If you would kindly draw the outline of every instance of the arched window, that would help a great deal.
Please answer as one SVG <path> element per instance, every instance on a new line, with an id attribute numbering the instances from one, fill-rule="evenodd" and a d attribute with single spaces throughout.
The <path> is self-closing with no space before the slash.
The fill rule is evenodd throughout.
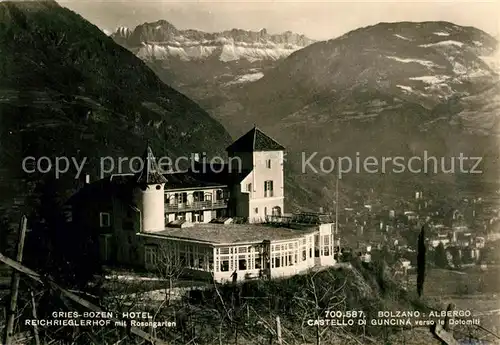
<path id="1" fill-rule="evenodd" d="M 273 207 L 272 211 L 272 215 L 275 216 L 281 216 L 281 207 L 277 206 Z"/>

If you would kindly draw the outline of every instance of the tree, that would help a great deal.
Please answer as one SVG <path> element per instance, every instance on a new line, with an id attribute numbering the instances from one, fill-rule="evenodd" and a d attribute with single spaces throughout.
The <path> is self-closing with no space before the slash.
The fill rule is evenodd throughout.
<path id="1" fill-rule="evenodd" d="M 418 238 L 417 249 L 417 292 L 419 297 L 422 296 L 425 277 L 426 256 L 425 237 L 425 226 L 422 226 L 422 228 Z"/>
<path id="2" fill-rule="evenodd" d="M 381 249 L 380 254 L 380 260 L 385 262 L 390 265 L 394 264 L 395 260 L 394 255 L 386 244 L 384 244 Z"/>
<path id="3" fill-rule="evenodd" d="M 442 268 L 446 268 L 448 265 L 448 261 L 446 256 L 446 252 L 443 243 L 439 243 L 435 250 L 434 258 L 434 262 L 437 267 Z"/>
<path id="4" fill-rule="evenodd" d="M 162 244 L 158 246 L 158 249 L 156 261 L 156 269 L 160 277 L 168 280 L 168 287 L 166 297 L 166 304 L 170 303 L 171 296 L 174 284 L 181 276 L 184 272 L 184 263 L 179 260 L 176 256 L 175 248 L 172 243 L 168 243 L 168 245 Z"/>

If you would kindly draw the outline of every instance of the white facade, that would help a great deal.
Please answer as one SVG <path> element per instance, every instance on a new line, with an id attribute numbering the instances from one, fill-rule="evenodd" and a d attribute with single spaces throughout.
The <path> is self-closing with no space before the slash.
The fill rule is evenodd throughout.
<path id="1" fill-rule="evenodd" d="M 306 271 L 314 267 L 322 267 L 333 266 L 335 262 L 333 254 L 333 239 L 332 224 L 321 224 L 317 232 L 306 234 L 293 239 L 281 240 L 272 240 L 267 244 L 262 243 L 244 244 L 217 247 L 215 251 L 215 265 L 213 273 L 215 280 L 219 282 L 231 281 L 233 273 L 236 272 L 238 281 L 247 279 L 260 278 L 270 274 L 270 278 L 278 278 L 292 276 Z"/>
<path id="2" fill-rule="evenodd" d="M 259 152 L 253 152 L 251 157 L 252 161 L 252 171 L 241 181 L 240 185 L 241 193 L 248 194 L 248 205 L 245 204 L 246 211 L 244 215 L 248 217 L 249 223 L 254 223 L 265 222 L 266 216 L 277 215 L 282 215 L 284 212 L 284 176 L 283 163 L 284 151 L 261 151 Z M 243 155 L 241 159 L 246 159 Z"/>
<path id="3" fill-rule="evenodd" d="M 140 208 L 141 226 L 141 230 L 145 232 L 151 232 L 160 231 L 165 229 L 165 215 L 164 217 L 165 203 L 164 184 L 150 184 L 140 188 L 136 188 L 136 197 Z"/>
<path id="4" fill-rule="evenodd" d="M 192 223 L 208 223 L 215 218 L 230 216 L 247 218 L 248 223 L 262 223 L 267 221 L 267 216 L 274 216 L 279 220 L 284 214 L 284 148 L 255 128 L 238 140 L 243 145 L 235 144 L 229 158 L 238 158 L 243 169 L 230 186 L 182 187 L 165 191 L 164 184 L 150 184 L 135 191 L 141 219 L 140 244 L 144 266 L 149 269 L 156 267 L 160 260 L 198 276 L 209 277 L 219 282 L 260 278 L 275 278 L 291 276 L 316 267 L 334 266 L 334 223 L 320 224 L 315 228 L 282 229 L 280 234 L 276 228 L 260 225 L 247 225 L 255 228 L 238 228 L 242 224 L 233 224 L 232 232 L 222 224 L 200 224 Z M 159 176 L 153 176 L 150 181 L 160 181 Z M 148 157 L 155 159 L 149 148 Z"/>
<path id="5" fill-rule="evenodd" d="M 286 277 L 305 272 L 312 268 L 333 266 L 336 262 L 334 258 L 334 247 L 333 224 L 320 224 L 317 231 L 305 233 L 294 238 L 265 241 L 256 241 L 226 244 L 210 243 L 205 243 L 195 240 L 179 239 L 159 236 L 152 234 L 145 235 L 145 267 L 151 269 L 155 267 L 157 258 L 161 257 L 160 252 L 168 253 L 173 256 L 165 261 L 181 266 L 185 272 L 195 273 L 195 276 L 209 278 L 221 283 L 231 281 L 235 278 L 238 281 L 265 277 L 272 278 Z M 160 242 L 163 249 L 159 249 Z M 221 230 L 225 227 L 221 224 Z"/>
<path id="6" fill-rule="evenodd" d="M 165 194 L 165 213 L 166 223 L 178 220 L 184 220 L 190 223 L 208 223 L 219 215 L 225 215 L 227 210 L 227 205 L 228 194 L 227 187 L 223 186 L 218 187 L 190 189 L 168 190 Z"/>

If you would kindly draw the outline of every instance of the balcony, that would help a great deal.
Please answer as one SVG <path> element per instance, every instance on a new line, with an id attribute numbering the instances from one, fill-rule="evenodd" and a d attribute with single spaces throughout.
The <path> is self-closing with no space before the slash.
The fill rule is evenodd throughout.
<path id="1" fill-rule="evenodd" d="M 165 204 L 165 212 L 185 212 L 190 211 L 207 210 L 227 208 L 227 200 L 219 200 L 215 201 L 197 201 L 190 203 L 185 203 Z"/>
<path id="2" fill-rule="evenodd" d="M 316 225 L 333 222 L 330 216 L 325 214 L 307 213 L 297 213 L 289 216 L 277 215 L 266 215 L 265 220 L 267 223 L 280 224 L 290 225 L 291 224 L 309 224 Z"/>

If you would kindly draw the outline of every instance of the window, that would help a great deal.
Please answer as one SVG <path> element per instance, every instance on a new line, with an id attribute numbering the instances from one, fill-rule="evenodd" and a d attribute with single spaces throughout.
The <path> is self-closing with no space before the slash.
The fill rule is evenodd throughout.
<path id="1" fill-rule="evenodd" d="M 239 255 L 238 266 L 238 270 L 246 270 L 247 268 L 247 264 L 246 255 Z"/>
<path id="2" fill-rule="evenodd" d="M 265 207 L 264 210 L 264 215 L 267 216 L 267 207 Z"/>
<path id="3" fill-rule="evenodd" d="M 109 213 L 101 212 L 100 215 L 100 227 L 109 227 L 111 224 L 111 218 Z"/>
<path id="4" fill-rule="evenodd" d="M 223 272 L 228 272 L 229 270 L 229 256 L 221 256 L 220 267 L 220 271 Z"/>
<path id="5" fill-rule="evenodd" d="M 254 210 L 255 214 L 258 214 L 258 208 L 255 208 Z"/>
<path id="6" fill-rule="evenodd" d="M 200 211 L 198 212 L 194 212 L 193 215 L 193 222 L 195 223 L 199 222 L 203 222 L 204 221 L 203 212 L 204 211 Z"/>
<path id="7" fill-rule="evenodd" d="M 275 257 L 274 263 L 274 267 L 277 268 L 281 267 L 280 266 L 280 257 Z"/>
<path id="8" fill-rule="evenodd" d="M 266 166 L 269 170 L 271 167 L 271 160 L 269 159 L 267 160 L 266 161 Z"/>
<path id="9" fill-rule="evenodd" d="M 152 266 L 156 265 L 157 255 L 157 249 L 155 246 L 147 245 L 145 247 L 145 262 L 146 266 Z"/>
<path id="10" fill-rule="evenodd" d="M 326 256 L 330 256 L 330 235 L 324 235 L 323 238 L 324 243 L 322 244 L 324 245 L 323 250 L 323 255 Z"/>
<path id="11" fill-rule="evenodd" d="M 259 256 L 258 255 L 255 259 L 255 269 L 261 269 L 262 265 L 261 267 L 261 257 Z"/>
<path id="12" fill-rule="evenodd" d="M 193 198 L 194 202 L 201 202 L 205 200 L 205 193 L 202 191 L 195 191 L 193 194 Z"/>
<path id="13" fill-rule="evenodd" d="M 248 183 L 247 186 L 247 190 L 248 192 L 252 192 L 252 183 Z"/>
<path id="14" fill-rule="evenodd" d="M 272 197 L 273 195 L 273 181 L 271 180 L 264 182 L 264 197 Z"/>
<path id="15" fill-rule="evenodd" d="M 174 199 L 175 203 L 179 204 L 183 204 L 187 203 L 187 193 L 185 192 L 181 193 L 175 193 L 174 195 Z"/>
<path id="16" fill-rule="evenodd" d="M 305 248 L 302 252 L 302 261 L 305 261 L 307 257 L 306 258 L 307 254 Z"/>

